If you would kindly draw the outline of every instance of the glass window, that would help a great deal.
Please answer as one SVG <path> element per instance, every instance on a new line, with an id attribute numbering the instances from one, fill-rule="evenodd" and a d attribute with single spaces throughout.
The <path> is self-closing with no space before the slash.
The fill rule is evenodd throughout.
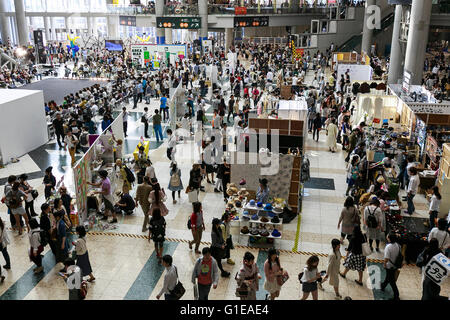
<path id="1" fill-rule="evenodd" d="M 106 12 L 107 10 L 106 4 L 106 0 L 91 0 L 89 1 L 90 5 L 90 12 Z"/>
<path id="2" fill-rule="evenodd" d="M 50 12 L 70 12 L 68 5 L 68 0 L 47 0 L 47 11 Z"/>
<path id="3" fill-rule="evenodd" d="M 30 17 L 30 26 L 34 29 L 39 29 L 39 28 L 43 29 L 45 28 L 44 23 L 44 18 L 42 17 Z"/>
<path id="4" fill-rule="evenodd" d="M 63 17 L 53 17 L 53 27 L 56 29 L 64 29 L 66 27 L 65 24 L 65 18 Z"/>
<path id="5" fill-rule="evenodd" d="M 45 1 L 43 0 L 25 0 L 24 3 L 25 7 L 25 11 L 30 12 L 45 12 L 46 10 L 45 5 Z"/>
<path id="6" fill-rule="evenodd" d="M 72 22 L 71 27 L 75 29 L 87 29 L 87 18 L 85 17 L 72 17 Z"/>

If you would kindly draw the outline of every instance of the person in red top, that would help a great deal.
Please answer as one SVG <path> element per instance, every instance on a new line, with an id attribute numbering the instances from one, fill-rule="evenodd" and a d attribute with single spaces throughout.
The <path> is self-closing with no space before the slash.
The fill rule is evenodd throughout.
<path id="1" fill-rule="evenodd" d="M 208 296 L 212 285 L 216 290 L 219 278 L 219 271 L 218 267 L 217 262 L 211 255 L 211 251 L 209 247 L 202 248 L 202 253 L 203 257 L 200 258 L 196 261 L 192 275 L 192 282 L 195 286 L 197 278 L 198 296 L 198 300 L 208 300 Z"/>
<path id="2" fill-rule="evenodd" d="M 192 244 L 196 243 L 195 244 L 195 253 L 200 254 L 200 251 L 198 250 L 201 240 L 203 231 L 205 230 L 205 226 L 204 224 L 203 217 L 202 206 L 200 202 L 194 202 L 193 205 L 193 212 L 190 219 L 191 223 L 191 228 L 193 236 L 193 241 L 189 241 L 189 248 L 192 249 Z"/>

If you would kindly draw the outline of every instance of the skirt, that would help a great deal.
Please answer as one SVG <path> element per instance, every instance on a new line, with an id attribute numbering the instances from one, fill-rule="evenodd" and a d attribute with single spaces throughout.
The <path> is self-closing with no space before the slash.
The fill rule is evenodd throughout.
<path id="1" fill-rule="evenodd" d="M 274 281 L 268 281 L 267 278 L 264 284 L 264 289 L 270 293 L 274 293 L 275 292 L 280 291 L 281 287 L 278 283 L 276 279 L 275 277 Z"/>
<path id="2" fill-rule="evenodd" d="M 358 254 L 350 253 L 346 260 L 345 260 L 343 266 L 351 270 L 362 271 L 364 271 L 366 267 L 366 258 L 363 254 Z"/>
<path id="3" fill-rule="evenodd" d="M 302 284 L 302 291 L 306 293 L 309 292 L 313 292 L 317 290 L 317 282 L 311 282 L 313 283 L 305 282 L 303 283 Z"/>
<path id="4" fill-rule="evenodd" d="M 366 233 L 368 239 L 375 240 L 385 241 L 385 235 L 383 231 L 382 233 L 380 229 L 373 228 L 370 228 L 366 227 L 367 232 Z"/>
<path id="5" fill-rule="evenodd" d="M 87 276 L 92 273 L 92 270 L 89 259 L 88 252 L 85 253 L 85 254 L 77 256 L 77 260 L 76 265 L 79 266 L 82 272 L 82 277 Z"/>

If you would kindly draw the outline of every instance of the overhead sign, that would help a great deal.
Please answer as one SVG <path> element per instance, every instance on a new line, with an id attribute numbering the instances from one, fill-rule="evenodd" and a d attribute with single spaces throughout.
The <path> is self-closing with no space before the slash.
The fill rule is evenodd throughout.
<path id="1" fill-rule="evenodd" d="M 247 8 L 245 7 L 235 7 L 235 15 L 246 15 L 247 13 Z"/>
<path id="2" fill-rule="evenodd" d="M 136 16 L 119 16 L 119 21 L 120 25 L 129 26 L 136 26 Z"/>
<path id="3" fill-rule="evenodd" d="M 247 17 L 234 17 L 234 27 L 262 27 L 269 26 L 269 17 L 267 16 L 249 17 L 245 16 Z"/>
<path id="4" fill-rule="evenodd" d="M 200 29 L 201 27 L 201 18 L 199 17 L 157 17 L 156 20 L 156 24 L 158 28 L 162 28 L 183 29 Z"/>

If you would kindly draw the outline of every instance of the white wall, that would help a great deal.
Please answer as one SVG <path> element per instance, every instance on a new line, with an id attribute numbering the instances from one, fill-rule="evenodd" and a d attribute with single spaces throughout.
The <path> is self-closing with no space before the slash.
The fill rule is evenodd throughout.
<path id="1" fill-rule="evenodd" d="M 22 156 L 46 143 L 48 140 L 47 126 L 45 114 L 43 92 L 35 90 L 22 90 L 0 89 L 0 151 L 4 163 L 10 162 L 12 157 L 18 157 Z"/>

